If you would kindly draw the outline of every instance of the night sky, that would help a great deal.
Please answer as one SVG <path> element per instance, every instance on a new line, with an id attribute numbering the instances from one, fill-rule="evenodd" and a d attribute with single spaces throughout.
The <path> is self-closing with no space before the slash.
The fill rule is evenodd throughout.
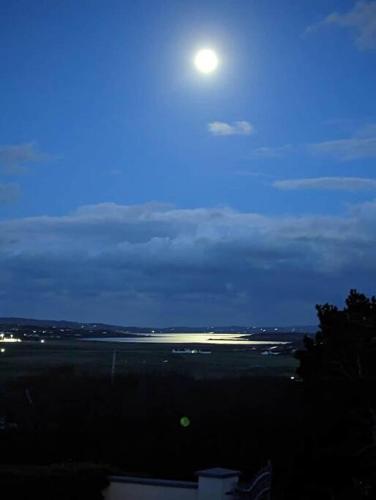
<path id="1" fill-rule="evenodd" d="M 279 325 L 315 323 L 315 303 L 342 303 L 350 287 L 369 294 L 376 293 L 376 1 L 324 0 L 223 0 L 53 1 L 0 0 L 0 315 L 144 325 Z M 210 48 L 218 54 L 219 66 L 211 74 L 200 73 L 192 62 L 200 48 Z"/>

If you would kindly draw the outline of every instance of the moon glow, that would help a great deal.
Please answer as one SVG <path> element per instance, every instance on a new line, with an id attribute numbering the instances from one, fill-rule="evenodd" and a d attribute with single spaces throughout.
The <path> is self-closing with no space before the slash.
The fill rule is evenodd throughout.
<path id="1" fill-rule="evenodd" d="M 215 51 L 211 49 L 200 49 L 196 54 L 194 58 L 194 63 L 197 70 L 202 73 L 207 74 L 211 73 L 216 70 L 219 62 L 218 57 Z"/>

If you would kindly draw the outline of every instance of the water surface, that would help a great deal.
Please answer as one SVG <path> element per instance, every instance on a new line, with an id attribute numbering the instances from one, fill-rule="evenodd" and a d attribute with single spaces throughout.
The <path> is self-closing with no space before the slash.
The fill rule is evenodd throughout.
<path id="1" fill-rule="evenodd" d="M 227 333 L 216 334 L 214 333 L 166 333 L 162 334 L 150 334 L 150 336 L 145 336 L 145 334 L 136 334 L 132 337 L 119 337 L 93 338 L 83 339 L 85 340 L 107 342 L 136 343 L 152 343 L 175 344 L 203 344 L 246 345 L 269 345 L 286 344 L 289 342 L 275 341 L 254 341 L 248 340 L 247 336 L 241 334 Z"/>

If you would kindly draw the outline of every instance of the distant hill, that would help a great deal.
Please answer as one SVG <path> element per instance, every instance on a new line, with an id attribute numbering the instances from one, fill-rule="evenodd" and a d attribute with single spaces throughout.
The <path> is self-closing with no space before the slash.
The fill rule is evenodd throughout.
<path id="1" fill-rule="evenodd" d="M 120 331 L 134 333 L 180 333 L 211 332 L 215 333 L 236 332 L 248 334 L 266 334 L 298 333 L 315 333 L 319 327 L 313 325 L 294 325 L 281 327 L 277 326 L 267 326 L 249 327 L 237 325 L 217 326 L 178 326 L 161 328 L 155 327 L 144 327 L 116 325 L 101 323 L 89 323 L 60 320 L 51 320 L 11 317 L 0 317 L 0 325 L 27 327 L 45 327 L 103 331 L 103 330 L 112 331 Z"/>
<path id="2" fill-rule="evenodd" d="M 63 320 L 54 320 L 32 319 L 28 318 L 8 317 L 2 317 L 0 320 L 0 324 L 7 325 L 32 326 L 53 326 L 61 328 L 67 327 L 68 328 L 79 328 L 83 325 L 88 325 L 90 324 L 69 321 Z M 108 327 L 110 325 L 104 325 Z"/>

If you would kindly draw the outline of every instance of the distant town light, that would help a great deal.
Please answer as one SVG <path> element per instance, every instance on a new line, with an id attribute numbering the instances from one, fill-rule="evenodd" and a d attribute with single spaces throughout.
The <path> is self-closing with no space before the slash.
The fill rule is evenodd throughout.
<path id="1" fill-rule="evenodd" d="M 5 348 L 1 348 L 1 353 L 4 353 L 5 352 Z"/>
<path id="2" fill-rule="evenodd" d="M 43 339 L 40 340 L 41 343 L 45 343 L 45 340 Z"/>

